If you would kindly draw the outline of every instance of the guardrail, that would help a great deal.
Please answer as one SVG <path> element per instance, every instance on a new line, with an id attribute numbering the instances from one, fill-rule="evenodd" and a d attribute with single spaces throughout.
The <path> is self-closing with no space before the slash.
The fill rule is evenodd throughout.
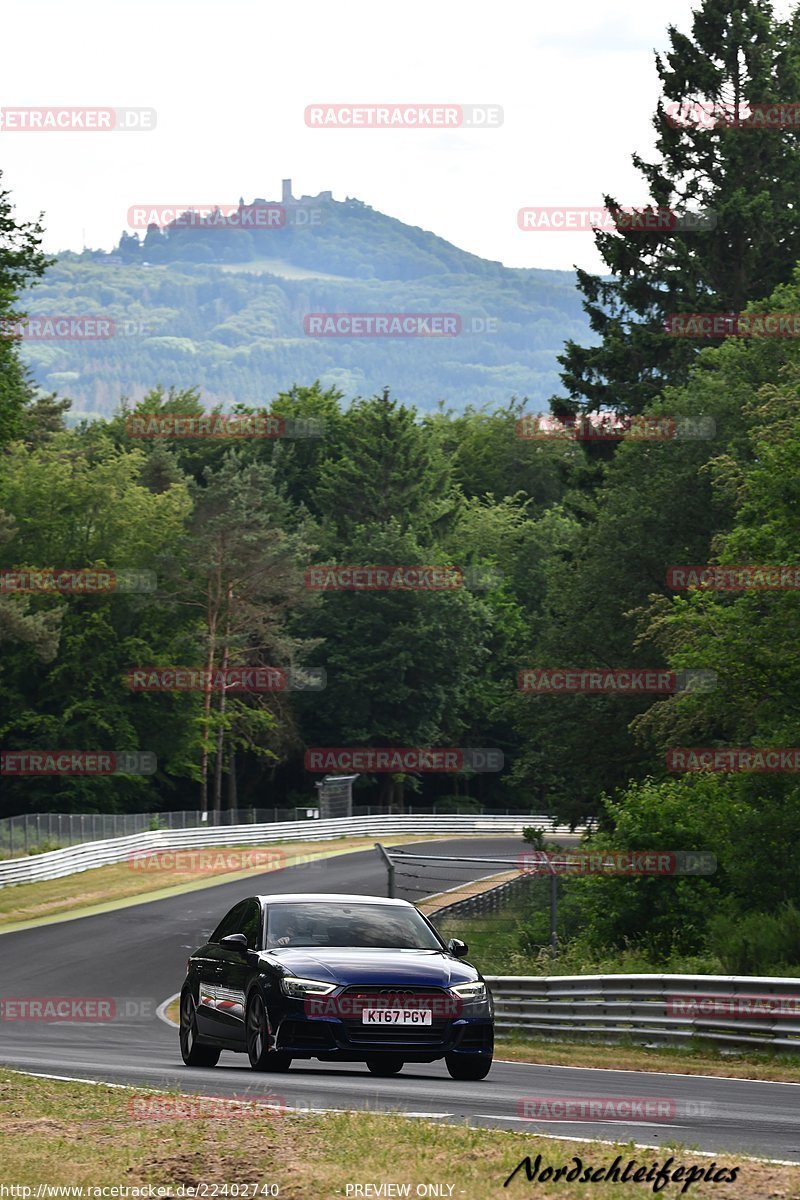
<path id="1" fill-rule="evenodd" d="M 495 1002 L 497 1030 L 523 1030 L 556 1040 L 564 1035 L 674 1042 L 698 1037 L 721 1043 L 757 1045 L 800 1053 L 800 978 L 641 974 L 635 975 L 519 977 L 485 976 Z M 535 824 L 558 836 L 571 833 L 569 827 L 556 825 L 552 817 L 422 816 L 396 815 L 238 826 L 221 826 L 152 832 L 71 847 L 31 857 L 0 862 L 0 886 L 56 878 L 123 861 L 136 855 L 186 848 L 250 845 L 279 840 L 332 839 L 344 836 L 392 834 L 520 834 L 526 825 Z"/>
<path id="2" fill-rule="evenodd" d="M 694 1038 L 725 1044 L 742 1044 L 800 1052 L 800 978 L 649 974 L 528 977 L 486 976 L 494 1000 L 498 1031 L 523 1031 L 556 1040 L 565 1036 L 588 1036 L 600 1039 L 626 1038 L 645 1041 L 679 1042 Z"/>
<path id="3" fill-rule="evenodd" d="M 0 861 L 0 886 L 58 878 L 126 860 L 142 853 L 191 848 L 258 845 L 281 841 L 326 840 L 347 836 L 377 836 L 389 834 L 481 834 L 498 835 L 521 834 L 525 826 L 534 825 L 554 835 L 571 833 L 569 827 L 556 824 L 553 816 L 452 816 L 391 815 L 343 818 L 297 822 L 251 824 L 235 826 L 201 826 L 189 829 L 155 831 L 102 841 L 96 841 L 28 857 Z"/>
<path id="4" fill-rule="evenodd" d="M 505 880 L 494 887 L 477 890 L 473 894 L 451 903 L 442 905 L 433 910 L 427 909 L 427 916 L 436 920 L 483 915 L 499 911 L 504 905 L 522 894 L 531 877 L 523 874 L 511 879 Z M 477 886 L 483 881 L 476 881 Z"/>
<path id="5" fill-rule="evenodd" d="M 305 804 L 291 806 L 249 807 L 208 812 L 204 821 L 200 810 L 186 810 L 134 813 L 73 813 L 33 812 L 0 819 L 0 852 L 8 852 L 9 857 L 22 857 L 47 842 L 51 849 L 166 829 L 182 829 L 200 826 L 255 824 L 311 819 L 312 812 L 318 817 L 318 799 L 315 795 Z M 400 815 L 396 807 L 388 805 L 368 805 L 353 803 L 352 816 Z M 406 804 L 404 815 L 438 815 L 436 803 L 431 806 L 423 807 Z M 445 809 L 449 815 L 483 815 L 483 810 L 475 811 L 465 797 L 463 809 Z M 516 810 L 488 810 L 487 815 L 521 816 L 526 815 Z"/>

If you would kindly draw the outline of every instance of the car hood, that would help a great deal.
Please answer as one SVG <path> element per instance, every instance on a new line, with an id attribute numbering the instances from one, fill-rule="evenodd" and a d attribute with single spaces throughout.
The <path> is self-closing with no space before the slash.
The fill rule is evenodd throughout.
<path id="1" fill-rule="evenodd" d="M 449 987 L 455 984 L 474 981 L 480 977 L 475 967 L 439 951 L 356 949 L 336 947 L 300 947 L 279 949 L 262 953 L 262 959 L 267 959 L 283 968 L 287 974 L 311 978 L 339 985 L 372 985 L 401 984 L 405 986 L 428 986 Z"/>

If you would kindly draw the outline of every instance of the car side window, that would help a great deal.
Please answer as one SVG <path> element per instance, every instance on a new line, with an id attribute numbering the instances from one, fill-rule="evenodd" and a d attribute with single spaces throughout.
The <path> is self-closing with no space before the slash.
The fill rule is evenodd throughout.
<path id="1" fill-rule="evenodd" d="M 222 938 L 234 933 L 244 932 L 243 925 L 248 902 L 241 901 L 229 911 L 212 934 L 209 940 L 211 943 L 218 944 Z"/>
<path id="2" fill-rule="evenodd" d="M 252 900 L 247 902 L 246 910 L 243 922 L 239 931 L 247 937 L 247 945 L 249 949 L 255 950 L 260 948 L 262 919 L 261 906 L 257 900 Z"/>

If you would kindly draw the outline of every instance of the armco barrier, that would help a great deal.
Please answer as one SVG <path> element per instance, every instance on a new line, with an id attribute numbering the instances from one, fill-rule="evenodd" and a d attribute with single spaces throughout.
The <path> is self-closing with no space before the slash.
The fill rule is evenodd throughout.
<path id="1" fill-rule="evenodd" d="M 544 1038 L 591 1037 L 600 1040 L 623 1038 L 647 1042 L 683 1042 L 694 1037 L 724 1044 L 743 1044 L 800 1053 L 800 978 L 695 975 L 623 974 L 615 975 L 529 977 L 486 976 L 495 1004 L 497 1031 L 524 1031 Z M 774 1006 L 782 1011 L 751 1011 Z M 764 1003 L 750 1003 L 755 996 Z"/>
<path id="2" fill-rule="evenodd" d="M 513 899 L 525 894 L 524 890 L 532 876 L 528 874 L 521 874 L 512 879 L 507 879 L 496 886 L 477 890 L 482 881 L 476 881 L 476 890 L 473 894 L 449 904 L 444 904 L 436 908 L 426 907 L 426 912 L 429 917 L 437 919 L 465 918 L 497 912 Z M 441 898 L 445 897 L 447 893 L 442 893 Z"/>
<path id="3" fill-rule="evenodd" d="M 96 841 L 24 858 L 0 861 L 0 886 L 58 878 L 110 864 L 122 862 L 137 852 L 223 846 L 245 846 L 304 840 L 328 840 L 342 837 L 414 834 L 431 835 L 451 834 L 520 835 L 525 827 L 533 825 L 555 835 L 570 834 L 569 827 L 556 825 L 552 817 L 530 815 L 514 817 L 498 816 L 445 816 L 391 815 L 229 826 L 200 826 L 189 829 L 155 831 L 102 841 Z"/>
<path id="4" fill-rule="evenodd" d="M 726 1044 L 747 1044 L 800 1053 L 800 978 L 622 974 L 618 975 L 528 977 L 486 976 L 495 1003 L 497 1031 L 524 1031 L 555 1040 L 568 1036 L 588 1036 L 600 1039 L 627 1038 L 642 1041 L 680 1041 L 696 1037 Z M 394 834 L 521 834 L 523 827 L 533 824 L 555 835 L 569 834 L 569 827 L 556 826 L 551 817 L 415 816 L 359 817 L 297 823 L 214 827 L 150 832 L 101 842 L 95 842 L 26 858 L 0 862 L 0 886 L 55 878 L 123 861 L 136 852 L 199 847 L 255 845 L 269 842 Z M 772 997 L 782 1012 L 754 1012 L 748 998 Z M 709 997 L 717 999 L 720 1013 L 693 1012 L 687 998 L 697 997 L 697 1009 L 708 1008 Z M 739 997 L 739 1015 L 730 1015 L 729 1011 Z"/>
<path id="5" fill-rule="evenodd" d="M 259 808 L 248 806 L 208 813 L 204 823 L 201 810 L 186 810 L 130 813 L 30 812 L 0 819 L 0 856 L 21 857 L 32 851 L 38 852 L 44 842 L 52 849 L 126 836 L 155 830 L 192 828 L 202 824 L 217 825 L 256 824 L 310 819 L 310 811 L 318 810 L 319 800 L 316 795 L 305 804 Z M 391 815 L 399 813 L 397 806 L 353 803 L 351 816 Z M 423 806 L 407 803 L 402 811 L 408 815 L 438 815 L 437 804 Z M 445 807 L 442 811 L 451 815 L 480 815 L 484 810 L 475 810 L 465 797 L 463 807 Z M 489 815 L 524 816 L 525 812 L 518 809 L 489 809 Z"/>

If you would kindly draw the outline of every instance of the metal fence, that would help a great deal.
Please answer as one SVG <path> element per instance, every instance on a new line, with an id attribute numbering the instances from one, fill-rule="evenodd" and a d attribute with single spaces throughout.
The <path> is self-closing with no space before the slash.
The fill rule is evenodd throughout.
<path id="1" fill-rule="evenodd" d="M 37 852 L 40 847 L 52 849 L 162 829 L 186 829 L 202 825 L 202 812 L 185 810 L 157 813 L 33 813 L 0 819 L 0 854 L 11 856 Z M 272 807 L 230 810 L 217 814 L 209 812 L 206 823 L 210 825 L 233 825 L 305 819 L 306 809 Z"/>
<path id="2" fill-rule="evenodd" d="M 31 813 L 0 819 L 0 857 L 11 857 L 157 830 L 179 830 L 199 827 L 275 823 L 311 819 L 318 810 L 315 797 L 308 806 L 282 807 L 248 807 L 207 814 L 207 821 L 203 823 L 201 810 L 152 813 Z M 393 815 L 397 810 L 388 806 L 370 805 L 353 805 L 353 816 Z M 436 805 L 423 809 L 406 806 L 407 815 L 438 815 Z M 493 811 L 489 815 L 517 816 L 526 815 L 531 823 L 541 819 L 532 815 Z"/>
<path id="3" fill-rule="evenodd" d="M 150 831 L 114 839 L 88 843 L 35 855 L 0 861 L 0 887 L 10 884 L 57 878 L 102 866 L 134 859 L 135 855 L 178 849 L 223 846 L 245 846 L 306 839 L 325 840 L 348 836 L 380 837 L 389 834 L 449 834 L 520 835 L 526 825 L 533 823 L 555 834 L 569 832 L 568 828 L 555 825 L 554 817 L 527 814 L 521 817 L 460 815 L 421 816 L 407 815 L 378 815 L 322 820 L 210 827 L 206 825 L 183 830 Z"/>
<path id="4" fill-rule="evenodd" d="M 519 875 L 512 879 L 508 879 L 491 888 L 485 887 L 481 890 L 476 883 L 474 893 L 452 903 L 445 903 L 428 913 L 434 921 L 483 916 L 501 911 L 506 904 L 526 893 L 530 888 L 530 876 Z M 463 891 L 463 887 L 454 890 Z"/>
<path id="5" fill-rule="evenodd" d="M 706 1039 L 719 1044 L 761 1046 L 800 1053 L 800 978 L 646 974 L 528 977 L 486 976 L 495 1003 L 496 1025 L 499 1032 L 524 1032 L 545 1038 L 586 1037 L 597 1039 L 628 1039 L 643 1042 L 686 1042 L 692 1039 Z"/>
<path id="6" fill-rule="evenodd" d="M 577 976 L 485 976 L 495 1003 L 496 1027 L 500 1033 L 523 1032 L 554 1040 L 585 1037 L 602 1040 L 626 1039 L 641 1042 L 681 1043 L 696 1038 L 720 1044 L 760 1046 L 800 1054 L 800 978 L 646 974 Z M 435 926 L 442 920 L 496 913 L 538 882 L 525 873 L 488 887 L 488 879 L 476 881 L 475 893 L 448 903 L 446 893 L 439 894 L 435 908 L 426 909 Z M 407 857 L 410 863 L 430 857 L 430 862 L 476 862 L 405 854 L 397 849 L 383 852 L 393 871 Z M 551 948 L 555 950 L 554 911 L 551 911 Z M 465 890 L 458 887 L 451 890 L 459 895 Z"/>
<path id="7" fill-rule="evenodd" d="M 519 977 L 486 976 L 496 1010 L 496 1025 L 499 1032 L 523 1031 L 552 1039 L 587 1036 L 597 1039 L 625 1039 L 648 1042 L 676 1042 L 699 1039 L 730 1045 L 744 1044 L 800 1053 L 800 978 L 622 974 L 618 975 Z M 308 823 L 288 822 L 145 832 L 0 863 L 0 886 L 42 879 L 51 879 L 171 848 L 253 845 L 265 840 L 300 840 L 309 836 Z M 571 832 L 545 816 L 419 816 L 410 814 L 356 817 L 313 822 L 313 837 L 323 840 L 349 835 L 424 834 L 519 834 L 526 824 L 534 824 L 556 835 Z M 477 904 L 503 904 L 517 885 L 507 880 Z"/>

